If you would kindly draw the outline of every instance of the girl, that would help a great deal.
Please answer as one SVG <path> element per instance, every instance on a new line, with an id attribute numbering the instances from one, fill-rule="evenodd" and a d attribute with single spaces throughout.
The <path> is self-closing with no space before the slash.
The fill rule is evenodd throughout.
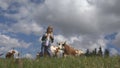
<path id="1" fill-rule="evenodd" d="M 52 26 L 48 26 L 46 33 L 43 35 L 41 40 L 42 42 L 41 50 L 41 54 L 43 57 L 46 52 L 51 58 L 52 54 L 50 49 L 51 43 L 55 42 L 54 41 L 53 32 L 53 30 Z"/>

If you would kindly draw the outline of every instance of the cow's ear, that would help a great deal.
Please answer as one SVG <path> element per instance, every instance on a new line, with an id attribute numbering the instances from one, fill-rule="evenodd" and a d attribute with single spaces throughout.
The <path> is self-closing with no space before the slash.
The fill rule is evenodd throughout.
<path id="1" fill-rule="evenodd" d="M 63 43 L 66 44 L 66 41 Z"/>
<path id="2" fill-rule="evenodd" d="M 66 45 L 66 41 L 65 40 L 64 45 Z"/>

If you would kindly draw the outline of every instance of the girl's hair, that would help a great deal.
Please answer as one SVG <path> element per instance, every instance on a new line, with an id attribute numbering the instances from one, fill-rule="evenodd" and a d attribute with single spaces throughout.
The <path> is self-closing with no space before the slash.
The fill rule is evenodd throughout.
<path id="1" fill-rule="evenodd" d="M 53 27 L 52 26 L 48 26 L 47 30 L 47 34 L 48 32 L 52 33 L 53 31 Z"/>

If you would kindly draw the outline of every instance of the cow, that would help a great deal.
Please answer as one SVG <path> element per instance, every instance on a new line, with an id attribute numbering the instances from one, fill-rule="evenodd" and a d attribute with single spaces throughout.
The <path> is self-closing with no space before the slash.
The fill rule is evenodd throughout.
<path id="1" fill-rule="evenodd" d="M 63 56 L 63 52 L 65 51 L 62 50 L 58 48 L 60 47 L 52 45 L 50 48 L 51 52 L 54 58 L 55 57 L 62 57 Z"/>
<path id="2" fill-rule="evenodd" d="M 76 50 L 76 54 L 77 52 L 76 56 L 80 56 L 84 55 L 84 52 L 81 50 Z"/>
<path id="3" fill-rule="evenodd" d="M 51 52 L 53 57 L 62 57 L 63 53 L 63 50 L 61 50 L 57 47 L 59 46 L 51 45 L 50 48 Z M 41 56 L 41 52 L 37 52 L 36 57 L 37 58 L 39 58 Z M 46 52 L 44 55 L 46 56 Z"/>
<path id="4" fill-rule="evenodd" d="M 64 56 L 69 55 L 76 56 L 77 52 L 76 53 L 76 49 L 75 49 L 69 45 L 68 44 L 67 45 L 65 41 L 64 43 L 62 42 L 58 43 L 59 46 L 58 47 L 59 49 L 64 51 L 63 56 L 66 57 Z"/>
<path id="5" fill-rule="evenodd" d="M 57 55 L 58 49 L 57 51 L 58 47 L 57 46 L 53 46 L 53 44 L 50 48 L 52 55 L 55 56 Z"/>
<path id="6" fill-rule="evenodd" d="M 51 46 L 50 48 L 53 56 L 58 57 L 62 57 L 63 51 L 64 50 L 60 50 L 58 46 Z"/>
<path id="7" fill-rule="evenodd" d="M 19 52 L 17 50 L 11 49 L 13 50 L 8 51 L 5 56 L 7 58 L 17 58 L 15 59 L 19 58 Z"/>

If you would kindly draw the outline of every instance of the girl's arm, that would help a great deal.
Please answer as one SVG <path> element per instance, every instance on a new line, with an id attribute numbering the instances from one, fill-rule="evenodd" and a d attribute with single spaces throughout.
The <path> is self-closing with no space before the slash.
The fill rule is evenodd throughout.
<path id="1" fill-rule="evenodd" d="M 54 37 L 52 33 L 50 36 L 50 38 L 53 44 L 54 41 Z"/>

